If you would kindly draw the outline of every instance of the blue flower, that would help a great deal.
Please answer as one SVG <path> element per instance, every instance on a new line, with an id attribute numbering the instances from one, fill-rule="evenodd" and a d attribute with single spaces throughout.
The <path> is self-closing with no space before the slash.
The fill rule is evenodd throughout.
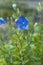
<path id="1" fill-rule="evenodd" d="M 6 22 L 3 18 L 0 18 L 0 25 L 3 26 L 7 23 Z"/>
<path id="2" fill-rule="evenodd" d="M 18 30 L 28 30 L 28 26 L 29 20 L 27 20 L 27 18 L 23 16 L 20 16 L 18 20 L 17 19 L 16 23 L 18 26 Z"/>

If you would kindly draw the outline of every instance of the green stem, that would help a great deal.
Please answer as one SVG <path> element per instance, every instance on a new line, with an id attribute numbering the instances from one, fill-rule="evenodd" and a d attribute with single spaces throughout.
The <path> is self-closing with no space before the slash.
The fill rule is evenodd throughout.
<path id="1" fill-rule="evenodd" d="M 20 44 L 21 48 L 20 46 L 20 49 L 18 48 L 20 52 L 20 65 L 22 65 L 22 59 L 23 61 L 22 57 L 23 59 L 22 54 L 22 50 L 21 52 L 22 45 L 21 44 L 22 44 L 20 39 L 17 33 L 16 34 L 19 40 Z"/>

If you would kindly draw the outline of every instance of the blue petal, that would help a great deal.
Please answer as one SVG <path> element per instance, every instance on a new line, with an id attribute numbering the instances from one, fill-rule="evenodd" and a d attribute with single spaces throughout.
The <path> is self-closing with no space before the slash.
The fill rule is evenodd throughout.
<path id="1" fill-rule="evenodd" d="M 21 25 L 22 24 L 27 25 L 29 21 L 23 16 L 20 16 L 18 20 L 16 22 L 17 25 Z"/>
<path id="2" fill-rule="evenodd" d="M 28 24 L 25 28 L 27 31 L 29 28 Z"/>
<path id="3" fill-rule="evenodd" d="M 22 26 L 18 26 L 18 30 L 28 30 L 28 24 L 26 27 Z"/>
<path id="4" fill-rule="evenodd" d="M 2 21 L 0 18 L 0 25 L 4 26 L 6 23 L 6 21 L 2 19 Z"/>
<path id="5" fill-rule="evenodd" d="M 27 25 L 29 21 L 23 16 L 20 16 L 21 21 L 22 19 L 22 25 L 24 22 L 24 25 Z"/>

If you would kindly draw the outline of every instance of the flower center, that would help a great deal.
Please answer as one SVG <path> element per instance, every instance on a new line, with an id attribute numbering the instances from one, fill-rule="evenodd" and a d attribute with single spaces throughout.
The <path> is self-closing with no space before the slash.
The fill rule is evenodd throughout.
<path id="1" fill-rule="evenodd" d="M 24 25 L 24 22 L 23 23 Z"/>

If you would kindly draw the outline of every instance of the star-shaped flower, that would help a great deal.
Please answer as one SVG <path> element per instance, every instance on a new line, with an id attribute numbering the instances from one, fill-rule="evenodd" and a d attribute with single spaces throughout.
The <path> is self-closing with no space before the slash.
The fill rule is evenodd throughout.
<path id="1" fill-rule="evenodd" d="M 18 20 L 17 19 L 16 23 L 18 27 L 18 30 L 28 30 L 28 25 L 29 21 L 26 17 L 22 16 L 20 16 Z"/>

